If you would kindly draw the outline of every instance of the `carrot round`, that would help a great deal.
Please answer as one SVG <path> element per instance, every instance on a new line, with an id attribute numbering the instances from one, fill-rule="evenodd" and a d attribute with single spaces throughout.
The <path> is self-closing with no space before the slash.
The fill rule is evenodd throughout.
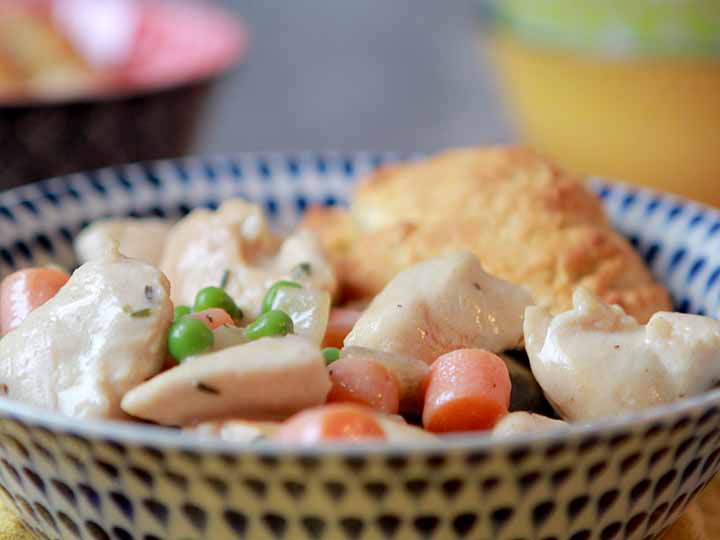
<path id="1" fill-rule="evenodd" d="M 20 325 L 25 319 L 29 313 L 49 300 L 65 285 L 69 278 L 67 273 L 59 269 L 47 267 L 20 270 L 6 277 L 0 285 L 0 335 L 4 335 Z"/>
<path id="2" fill-rule="evenodd" d="M 451 352 L 441 356 L 432 364 L 429 376 L 423 415 L 423 424 L 426 429 L 433 432 L 456 432 L 486 430 L 491 428 L 508 412 L 511 390 L 511 384 L 507 367 L 501 358 L 487 351 L 476 349 L 464 349 Z"/>
<path id="3" fill-rule="evenodd" d="M 187 317 L 195 318 L 206 324 L 211 331 L 225 325 L 235 325 L 235 324 L 231 316 L 222 308 L 212 308 L 187 315 Z"/>
<path id="4" fill-rule="evenodd" d="M 422 412 L 425 392 L 425 381 L 431 368 L 424 361 L 414 358 L 395 353 L 352 346 L 342 348 L 341 359 L 346 360 L 369 359 L 387 369 L 397 380 L 399 391 L 399 413 L 419 414 Z"/>
<path id="5" fill-rule="evenodd" d="M 327 399 L 328 402 L 348 402 L 361 404 L 388 414 L 397 414 L 399 410 L 400 396 L 400 387 L 397 379 L 387 368 L 367 357 L 356 357 L 354 358 L 343 358 L 331 364 L 329 371 L 332 387 Z"/>
<path id="6" fill-rule="evenodd" d="M 332 404 L 302 411 L 286 421 L 271 438 L 276 441 L 287 444 L 312 445 L 322 441 L 360 441 L 370 439 L 382 439 L 386 437 L 385 432 L 372 411 L 364 407 L 350 404 Z"/>
<path id="7" fill-rule="evenodd" d="M 323 347 L 329 347 L 342 348 L 345 337 L 349 334 L 355 324 L 362 314 L 362 312 L 358 310 L 346 308 L 333 308 L 330 313 L 328 324 L 323 344 Z"/>

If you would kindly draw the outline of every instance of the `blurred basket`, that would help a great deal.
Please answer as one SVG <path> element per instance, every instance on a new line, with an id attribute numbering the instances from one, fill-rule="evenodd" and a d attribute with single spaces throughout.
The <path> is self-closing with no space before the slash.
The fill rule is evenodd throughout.
<path id="1" fill-rule="evenodd" d="M 218 76 L 236 63 L 246 49 L 247 35 L 238 17 L 211 5 L 193 0 L 114 0 L 98 3 L 94 0 L 35 0 L 33 15 L 25 17 L 20 23 L 5 19 L 9 46 L 45 43 L 44 53 L 34 53 L 27 68 L 33 76 L 43 77 L 48 69 L 50 85 L 39 88 L 29 79 L 27 85 L 8 88 L 0 96 L 0 190 L 48 177 L 124 162 L 153 160 L 188 153 L 206 97 Z M 118 45 L 109 34 L 120 32 L 121 48 L 115 47 L 115 61 L 109 63 L 84 85 L 81 68 L 77 85 L 71 72 L 55 87 L 52 75 L 63 68 L 62 37 L 57 39 L 48 28 L 51 20 L 75 37 L 75 44 L 89 54 Z M 127 29 L 117 30 L 120 24 L 108 10 L 113 5 L 128 15 Z M 15 1 L 7 4 L 17 12 L 26 4 Z"/>
<path id="2" fill-rule="evenodd" d="M 212 83 L 204 82 L 133 97 L 61 104 L 8 106 L 0 108 L 0 190 L 44 178 L 121 162 L 142 161 L 181 155 L 188 152 L 202 107 Z"/>

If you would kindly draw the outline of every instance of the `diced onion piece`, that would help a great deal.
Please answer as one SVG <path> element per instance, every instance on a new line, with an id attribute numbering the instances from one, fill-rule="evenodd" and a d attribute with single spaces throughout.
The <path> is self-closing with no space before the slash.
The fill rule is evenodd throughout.
<path id="1" fill-rule="evenodd" d="M 331 305 L 331 298 L 328 292 L 304 288 L 297 288 L 283 287 L 278 290 L 272 305 L 272 309 L 282 310 L 291 317 L 294 325 L 294 333 L 307 338 L 319 346 L 323 341 L 328 323 Z"/>
<path id="2" fill-rule="evenodd" d="M 224 325 L 217 328 L 213 331 L 214 337 L 214 342 L 213 351 L 219 351 L 231 347 L 244 344 L 249 341 L 246 337 L 243 329 L 238 327 L 228 325 Z"/>

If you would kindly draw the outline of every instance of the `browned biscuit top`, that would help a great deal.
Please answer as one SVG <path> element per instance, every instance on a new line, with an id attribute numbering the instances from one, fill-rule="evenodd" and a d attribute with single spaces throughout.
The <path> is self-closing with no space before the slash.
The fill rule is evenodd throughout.
<path id="1" fill-rule="evenodd" d="M 400 270 L 423 259 L 458 250 L 470 250 L 479 257 L 488 272 L 529 289 L 538 303 L 557 311 L 570 307 L 572 291 L 579 285 L 586 286 L 607 300 L 621 305 L 631 314 L 643 322 L 655 311 L 671 308 L 667 291 L 654 280 L 640 258 L 626 241 L 611 228 L 600 201 L 580 180 L 532 151 L 520 148 L 496 147 L 447 151 L 423 161 L 386 166 L 376 171 L 358 187 L 349 217 L 336 211 L 315 213 L 305 224 L 320 233 L 333 257 L 346 294 L 351 298 L 374 296 Z"/>

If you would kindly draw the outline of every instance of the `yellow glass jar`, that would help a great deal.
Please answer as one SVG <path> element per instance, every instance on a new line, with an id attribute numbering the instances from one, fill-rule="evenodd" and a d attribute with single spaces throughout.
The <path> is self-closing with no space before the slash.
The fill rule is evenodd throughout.
<path id="1" fill-rule="evenodd" d="M 652 2 L 599 0 L 581 4 L 588 9 L 572 9 L 572 2 L 533 1 L 528 9 L 522 1 L 502 3 L 516 8 L 502 13 L 489 38 L 490 50 L 499 71 L 502 86 L 521 133 L 529 143 L 566 166 L 581 173 L 608 177 L 651 186 L 720 206 L 720 2 Z M 643 4 L 670 6 L 686 17 L 680 23 L 666 20 L 672 13 L 640 10 Z M 571 11 L 543 11 L 543 7 L 564 5 Z M 540 29 L 543 14 L 552 19 Z M 573 33 L 568 32 L 564 25 L 572 25 Z"/>

